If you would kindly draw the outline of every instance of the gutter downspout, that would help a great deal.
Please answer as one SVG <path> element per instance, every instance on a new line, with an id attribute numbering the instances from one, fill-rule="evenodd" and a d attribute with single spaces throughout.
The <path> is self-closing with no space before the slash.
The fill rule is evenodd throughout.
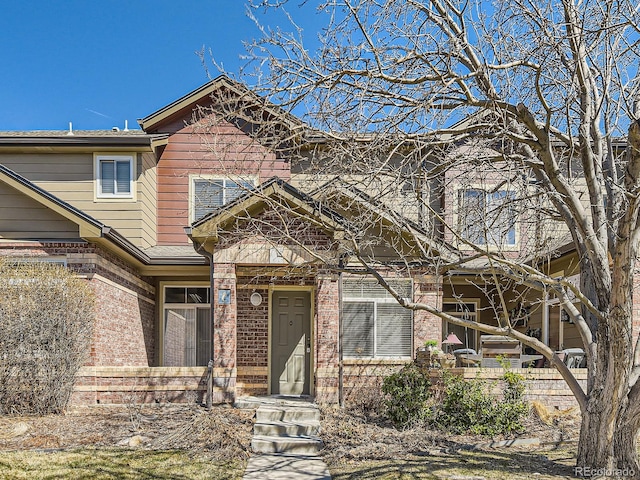
<path id="1" fill-rule="evenodd" d="M 341 255 L 339 262 L 338 285 L 338 294 L 339 298 L 338 301 L 339 313 L 338 317 L 339 323 L 339 332 L 338 347 L 339 367 L 338 391 L 339 399 L 339 406 L 344 408 L 344 390 L 343 385 L 344 373 L 343 350 L 343 275 L 343 259 Z"/>
<path id="2" fill-rule="evenodd" d="M 215 313 L 214 290 L 214 278 L 215 268 L 213 254 L 208 252 L 203 248 L 203 244 L 199 243 L 193 239 L 191 235 L 192 231 L 191 227 L 185 227 L 184 229 L 185 233 L 192 242 L 195 251 L 201 255 L 208 259 L 209 265 L 210 296 L 209 300 L 210 308 L 211 336 L 211 352 L 209 364 L 210 368 L 210 375 L 208 381 L 206 404 L 207 409 L 210 409 L 212 404 L 212 395 L 214 371 L 215 345 Z"/>

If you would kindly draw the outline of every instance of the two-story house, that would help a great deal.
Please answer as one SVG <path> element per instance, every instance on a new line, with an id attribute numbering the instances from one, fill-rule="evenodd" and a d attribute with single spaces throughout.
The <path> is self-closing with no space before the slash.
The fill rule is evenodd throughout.
<path id="1" fill-rule="evenodd" d="M 415 212 L 402 217 L 388 204 L 382 191 L 366 193 L 344 179 L 305 176 L 305 162 L 293 162 L 288 150 L 308 160 L 322 148 L 322 135 L 302 136 L 302 123 L 222 76 L 138 121 L 142 130 L 0 132 L 0 255 L 62 262 L 88 279 L 97 294 L 97 315 L 89 360 L 80 373 L 73 403 L 119 403 L 133 391 L 146 401 L 162 402 L 188 399 L 188 391 L 201 400 L 209 361 L 213 360 L 214 402 L 249 394 L 310 395 L 322 402 L 336 402 L 356 386 L 379 382 L 380 376 L 408 362 L 427 339 L 441 339 L 455 331 L 469 348 L 477 347 L 477 334 L 445 323 L 430 313 L 404 309 L 391 294 L 363 269 L 346 272 L 346 240 L 362 234 L 373 241 L 362 243 L 399 296 L 483 322 L 495 322 L 491 295 L 464 276 L 444 275 L 423 259 L 454 255 L 451 239 L 434 235 Z M 547 341 L 566 346 L 571 337 L 558 312 L 539 309 L 528 315 L 526 328 L 541 326 Z M 508 190 L 485 190 L 480 183 L 447 201 L 448 190 L 437 197 L 446 201 L 488 205 L 496 195 L 509 196 Z M 509 247 L 516 248 L 522 234 L 511 218 L 501 220 Z M 287 138 L 275 145 L 265 124 Z M 468 230 L 469 239 L 482 242 L 483 231 Z M 220 110 L 223 99 L 234 102 L 233 112 Z"/>

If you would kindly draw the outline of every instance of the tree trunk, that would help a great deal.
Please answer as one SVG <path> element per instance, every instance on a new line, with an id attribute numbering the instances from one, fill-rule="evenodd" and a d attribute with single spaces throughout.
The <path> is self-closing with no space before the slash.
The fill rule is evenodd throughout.
<path id="1" fill-rule="evenodd" d="M 635 249 L 623 249 L 629 244 L 620 239 L 612 270 L 613 280 L 609 300 L 603 294 L 592 296 L 603 315 L 594 336 L 596 342 L 595 355 L 589 362 L 588 399 L 586 408 L 583 412 L 575 475 L 589 477 L 603 474 L 608 478 L 640 478 L 636 446 L 638 427 L 636 407 L 630 401 L 630 378 L 633 353 L 632 322 L 632 297 L 633 271 L 629 251 L 635 253 Z M 590 283 L 587 276 L 582 283 Z M 582 270 L 581 275 L 589 275 Z"/>
<path id="2" fill-rule="evenodd" d="M 640 464 L 638 460 L 637 445 L 637 438 L 638 426 L 633 422 L 628 420 L 628 402 L 624 402 L 616 408 L 612 403 L 612 397 L 606 394 L 598 398 L 591 399 L 587 412 L 583 412 L 575 474 L 579 477 L 591 477 L 602 475 L 608 478 L 640 479 Z M 598 411 L 593 411 L 600 406 L 604 408 Z"/>
<path id="3" fill-rule="evenodd" d="M 613 451 L 616 462 L 614 465 L 614 473 L 620 478 L 625 478 L 640 479 L 640 463 L 638 459 L 637 441 L 638 425 L 634 422 L 628 421 L 627 416 L 628 407 L 623 414 L 621 411 L 619 414 L 614 440 Z"/>
<path id="4" fill-rule="evenodd" d="M 612 434 L 615 429 L 615 419 L 608 407 L 609 405 L 601 399 L 591 398 L 586 411 L 582 413 L 582 418 L 575 475 L 578 476 L 592 476 L 586 473 L 584 469 L 600 470 L 602 469 L 611 470 L 614 463 L 613 442 L 613 438 Z M 601 408 L 604 402 L 604 407 L 601 412 L 595 410 Z"/>

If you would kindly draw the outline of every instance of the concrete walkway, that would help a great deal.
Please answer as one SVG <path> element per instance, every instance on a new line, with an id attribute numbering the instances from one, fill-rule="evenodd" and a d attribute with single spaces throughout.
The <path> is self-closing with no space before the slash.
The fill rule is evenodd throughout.
<path id="1" fill-rule="evenodd" d="M 329 471 L 325 463 L 319 456 L 315 456 L 288 454 L 280 453 L 282 454 L 260 454 L 250 457 L 243 479 L 244 480 L 330 480 L 331 478 Z"/>
<path id="2" fill-rule="evenodd" d="M 320 428 L 320 414 L 316 405 L 306 400 L 277 397 L 246 397 L 235 402 L 239 408 L 257 408 L 252 447 L 255 453 L 249 460 L 243 480 L 331 480 L 327 466 L 318 454 L 322 447 L 322 443 L 318 435 Z"/>

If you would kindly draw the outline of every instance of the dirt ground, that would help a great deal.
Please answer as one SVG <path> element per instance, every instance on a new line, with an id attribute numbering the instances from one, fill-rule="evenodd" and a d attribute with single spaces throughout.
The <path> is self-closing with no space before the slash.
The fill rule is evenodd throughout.
<path id="1" fill-rule="evenodd" d="M 355 409 L 342 409 L 332 406 L 322 408 L 322 438 L 326 446 L 322 454 L 335 478 L 361 478 L 363 466 L 376 462 L 402 462 L 403 467 L 433 465 L 445 470 L 464 473 L 463 465 L 481 465 L 473 468 L 508 470 L 533 475 L 540 479 L 569 477 L 574 460 L 575 442 L 578 436 L 579 418 L 574 412 L 543 412 L 537 415 L 533 409 L 527 421 L 527 431 L 511 438 L 538 439 L 539 444 L 505 448 L 487 447 L 487 443 L 506 439 L 469 436 L 454 436 L 422 428 L 399 431 L 373 413 Z M 246 459 L 250 454 L 254 411 L 218 406 L 209 411 L 199 406 L 173 405 L 137 405 L 117 407 L 103 406 L 76 408 L 64 414 L 39 417 L 0 417 L 0 451 L 18 451 L 31 450 L 46 451 L 88 447 L 130 447 L 158 450 L 177 449 L 196 452 L 217 460 L 231 460 Z M 409 478 L 444 478 L 417 475 Z M 512 478 L 504 476 L 493 477 L 485 474 L 482 478 Z M 397 469 L 398 463 L 385 468 Z"/>
<path id="2" fill-rule="evenodd" d="M 376 467 L 366 467 L 372 471 L 379 470 L 379 478 L 384 478 L 385 468 L 397 469 L 399 465 L 418 468 L 428 463 L 447 473 L 422 476 L 408 469 L 406 478 L 447 478 L 448 474 L 457 473 L 460 478 L 482 472 L 481 478 L 526 478 L 532 475 L 539 479 L 572 477 L 580 420 L 576 410 L 550 411 L 538 405 L 532 408 L 525 424 L 526 430 L 522 433 L 504 437 L 491 438 L 479 436 L 452 435 L 423 428 L 415 428 L 399 431 L 371 412 L 354 409 L 340 409 L 336 407 L 322 408 L 322 436 L 325 446 L 323 456 L 335 478 L 370 478 L 364 474 L 364 465 L 376 464 Z M 506 440 L 519 440 L 526 444 L 519 446 L 489 446 L 493 442 L 500 442 Z M 382 467 L 386 462 L 396 462 L 390 466 Z"/>
<path id="3" fill-rule="evenodd" d="M 30 449 L 49 450 L 83 447 L 137 447 L 153 449 L 173 449 L 194 450 L 220 460 L 247 458 L 249 454 L 253 425 L 253 411 L 218 406 L 209 411 L 199 406 L 176 405 L 158 406 L 135 405 L 119 407 L 98 406 L 72 409 L 64 414 L 39 417 L 0 417 L 0 450 L 26 450 Z"/>

